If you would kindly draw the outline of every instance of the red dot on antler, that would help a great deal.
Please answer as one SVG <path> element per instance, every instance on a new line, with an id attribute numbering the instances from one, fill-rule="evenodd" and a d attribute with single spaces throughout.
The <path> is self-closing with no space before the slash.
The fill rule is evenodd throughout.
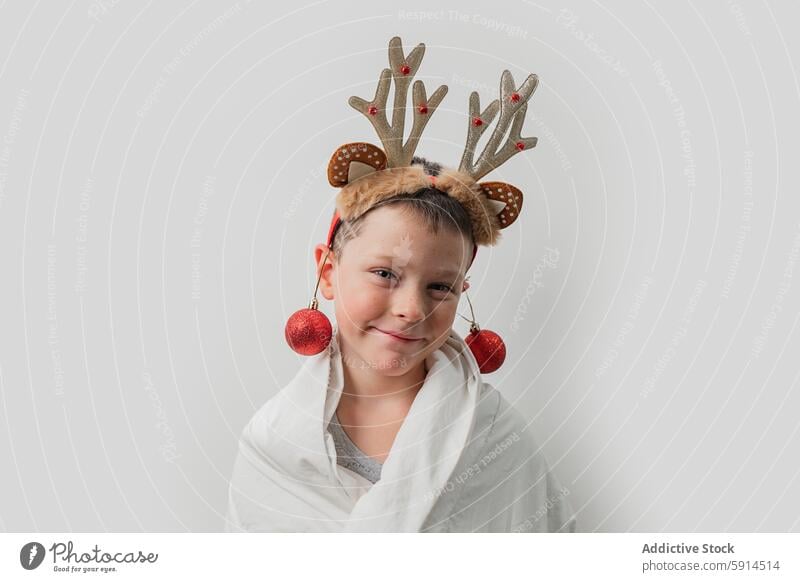
<path id="1" fill-rule="evenodd" d="M 369 106 L 367 112 L 371 115 L 376 115 L 378 111 L 378 109 L 377 107 L 373 105 L 374 106 Z"/>
<path id="2" fill-rule="evenodd" d="M 426 104 L 420 104 L 418 107 L 418 109 L 419 113 L 424 114 L 425 114 L 428 112 L 428 108 Z"/>
<path id="3" fill-rule="evenodd" d="M 473 120 L 473 125 L 476 126 L 480 126 L 483 124 L 483 120 L 479 117 L 475 117 Z"/>
<path id="4" fill-rule="evenodd" d="M 515 144 L 517 149 L 521 151 L 525 149 L 525 143 L 520 141 Z"/>
<path id="5" fill-rule="evenodd" d="M 519 101 L 520 100 L 520 96 L 519 94 L 515 92 L 510 96 L 510 100 L 515 103 Z"/>
<path id="6" fill-rule="evenodd" d="M 400 71 L 403 75 L 407 75 L 410 73 L 411 69 L 407 64 L 405 64 L 400 67 Z"/>

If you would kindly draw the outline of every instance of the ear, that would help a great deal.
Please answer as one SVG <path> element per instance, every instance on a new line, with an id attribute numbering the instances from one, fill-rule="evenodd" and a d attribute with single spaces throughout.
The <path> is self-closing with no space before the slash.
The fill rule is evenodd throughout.
<path id="1" fill-rule="evenodd" d="M 385 168 L 387 161 L 386 154 L 378 147 L 368 143 L 358 142 L 341 145 L 333 154 L 329 162 L 327 171 L 329 183 L 335 187 L 342 187 L 365 175 Z"/>
<path id="2" fill-rule="evenodd" d="M 511 225 L 518 217 L 522 208 L 523 196 L 522 192 L 514 186 L 503 182 L 482 182 L 478 184 L 481 188 L 492 206 L 496 209 L 500 228 L 503 229 Z"/>
<path id="3" fill-rule="evenodd" d="M 462 293 L 466 291 L 470 288 L 470 284 L 469 281 L 465 280 L 463 284 Z"/>
<path id="4" fill-rule="evenodd" d="M 320 276 L 320 272 L 322 272 L 319 284 L 319 290 L 325 299 L 330 300 L 334 299 L 333 270 L 334 272 L 334 251 L 328 252 L 328 246 L 324 244 L 318 244 L 314 250 L 314 259 L 316 267 L 315 272 L 315 279 Z"/>

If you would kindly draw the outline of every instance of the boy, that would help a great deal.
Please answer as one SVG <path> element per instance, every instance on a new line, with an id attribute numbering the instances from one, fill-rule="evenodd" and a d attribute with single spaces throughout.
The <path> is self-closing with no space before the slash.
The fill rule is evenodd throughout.
<path id="1" fill-rule="evenodd" d="M 342 187 L 327 243 L 316 246 L 314 255 L 322 296 L 335 302 L 336 330 L 329 335 L 314 308 L 296 313 L 287 328 L 287 338 L 296 352 L 314 353 L 291 383 L 258 411 L 243 432 L 229 493 L 228 531 L 487 531 L 575 531 L 575 519 L 566 497 L 526 428 L 524 420 L 481 375 L 486 355 L 475 339 L 469 345 L 452 330 L 461 293 L 467 289 L 466 275 L 479 244 L 495 244 L 500 230 L 518 217 L 522 194 L 512 186 L 497 182 L 478 184 L 475 179 L 499 163 L 483 154 L 474 165 L 470 154 L 457 172 L 412 156 L 423 122 L 417 116 L 431 113 L 445 93 L 440 90 L 426 100 L 424 89 L 414 88 L 416 138 L 401 146 L 402 117 L 375 121 L 386 152 L 368 144 L 349 144 L 336 151 L 329 166 L 329 181 Z M 384 73 L 373 102 L 350 101 L 370 117 L 385 109 L 388 74 L 395 76 L 395 109 L 422 59 L 423 44 L 406 57 L 397 37 L 390 42 L 391 69 Z M 535 138 L 520 138 L 517 116 L 536 87 L 533 75 L 516 92 L 505 76 L 500 91 L 510 105 L 494 102 L 481 114 L 489 122 L 500 110 L 500 125 L 513 123 L 509 139 L 535 145 Z M 308 343 L 321 345 L 321 353 L 305 351 Z"/>

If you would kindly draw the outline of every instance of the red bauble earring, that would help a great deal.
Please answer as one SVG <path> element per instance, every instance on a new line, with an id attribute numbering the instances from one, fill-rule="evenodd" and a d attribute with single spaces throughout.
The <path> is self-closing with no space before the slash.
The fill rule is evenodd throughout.
<path id="1" fill-rule="evenodd" d="M 506 347 L 499 335 L 494 332 L 487 330 L 481 330 L 475 319 L 473 307 L 466 291 L 465 291 L 472 318 L 461 317 L 470 322 L 470 331 L 465 340 L 477 362 L 481 373 L 486 374 L 493 372 L 500 368 L 504 361 L 506 356 Z"/>
<path id="2" fill-rule="evenodd" d="M 309 356 L 318 354 L 327 348 L 332 338 L 332 326 L 326 315 L 317 309 L 318 303 L 316 296 L 322 273 L 322 267 L 318 276 L 313 298 L 308 307 L 297 311 L 288 319 L 285 328 L 285 337 L 288 344 L 298 354 Z M 330 251 L 329 247 L 323 262 L 323 268 Z"/>

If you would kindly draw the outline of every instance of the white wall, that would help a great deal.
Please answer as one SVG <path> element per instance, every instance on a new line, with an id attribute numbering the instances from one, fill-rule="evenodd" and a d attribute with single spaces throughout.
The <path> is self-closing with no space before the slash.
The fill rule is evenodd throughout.
<path id="1" fill-rule="evenodd" d="M 482 326 L 500 332 L 509 347 L 508 362 L 488 379 L 523 411 L 579 515 L 581 531 L 798 531 L 797 422 L 798 285 L 793 272 L 800 248 L 797 158 L 800 114 L 795 6 L 748 3 L 441 2 L 422 20 L 425 3 L 398 7 L 362 3 L 141 3 L 100 1 L 89 3 L 3 6 L 0 28 L 0 272 L 4 274 L 0 312 L 0 530 L 221 531 L 227 485 L 239 432 L 252 413 L 293 376 L 301 362 L 282 339 L 285 319 L 308 302 L 314 286 L 311 248 L 325 238 L 336 192 L 324 178 L 328 157 L 341 142 L 376 139 L 368 123 L 346 104 L 349 95 L 371 96 L 392 35 L 429 46 L 421 74 L 430 89 L 446 82 L 451 91 L 429 125 L 418 153 L 457 166 L 463 146 L 468 95 L 474 87 L 488 100 L 506 67 L 521 81 L 529 71 L 541 76 L 523 134 L 540 136 L 536 150 L 517 156 L 491 177 L 519 185 L 525 193 L 524 213 L 495 249 L 479 251 L 470 292 Z"/>

